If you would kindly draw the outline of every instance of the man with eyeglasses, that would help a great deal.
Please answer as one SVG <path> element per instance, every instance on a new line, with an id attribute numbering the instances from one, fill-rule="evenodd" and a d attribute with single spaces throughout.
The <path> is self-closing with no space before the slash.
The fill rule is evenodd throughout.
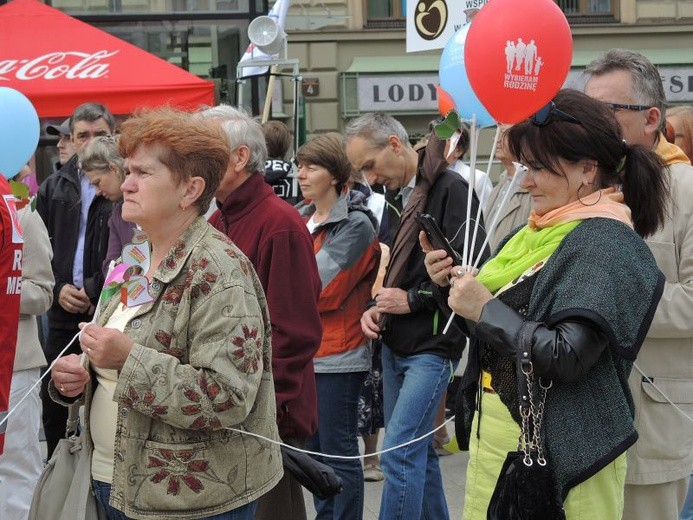
<path id="1" fill-rule="evenodd" d="M 380 184 L 393 191 L 397 190 L 401 206 L 397 211 L 399 217 L 383 287 L 377 294 L 374 304 L 361 317 L 361 328 L 369 339 L 382 338 L 383 392 L 385 423 L 384 449 L 407 445 L 381 454 L 381 465 L 386 478 L 380 506 L 380 518 L 391 520 L 430 518 L 445 520 L 449 515 L 442 484 L 438 456 L 433 447 L 431 437 L 415 442 L 413 440 L 432 431 L 435 413 L 461 355 L 465 340 L 463 332 L 454 325 L 445 334 L 441 333 L 447 319 L 438 303 L 447 289 L 438 288 L 429 278 L 424 265 L 424 255 L 418 241 L 420 228 L 414 217 L 423 212 L 432 215 L 454 249 L 462 253 L 465 237 L 466 207 L 469 185 L 459 174 L 447 168 L 443 151 L 445 143 L 431 135 L 425 148 L 417 153 L 409 142 L 408 134 L 400 122 L 385 113 L 365 115 L 351 121 L 345 131 L 346 153 L 355 171 L 362 171 L 369 184 Z M 474 195 L 471 215 L 477 215 L 478 198 Z M 480 237 L 476 245 L 480 247 L 484 237 Z"/>
<path id="2" fill-rule="evenodd" d="M 693 427 L 683 413 L 693 416 L 693 250 L 693 170 L 687 158 L 679 148 L 667 142 L 664 135 L 666 99 L 659 72 L 651 62 L 639 53 L 622 49 L 612 49 L 589 65 L 585 71 L 589 76 L 585 90 L 588 95 L 604 102 L 612 108 L 628 143 L 641 145 L 656 151 L 667 165 L 661 173 L 669 178 L 671 199 L 667 212 L 668 218 L 663 228 L 646 240 L 666 278 L 666 285 L 649 331 L 629 380 L 634 402 L 636 428 L 640 439 L 628 451 L 624 520 L 677 519 L 685 498 L 690 474 L 693 469 Z M 676 407 L 667 402 L 667 397 L 675 403 Z"/>
<path id="3" fill-rule="evenodd" d="M 52 264 L 55 280 L 53 304 L 48 312 L 49 331 L 44 349 L 48 364 L 52 362 L 78 331 L 78 323 L 91 321 L 104 279 L 101 266 L 107 250 L 109 233 L 107 224 L 113 204 L 103 197 L 96 195 L 96 191 L 79 167 L 79 154 L 94 137 L 113 135 L 115 128 L 115 119 L 106 107 L 98 103 L 84 103 L 76 108 L 69 120 L 70 140 L 76 152 L 57 172 L 46 179 L 40 187 L 37 199 L 37 209 L 46 226 L 54 253 Z M 47 392 L 47 378 L 42 383 L 43 422 L 49 459 L 58 442 L 64 435 L 68 409 L 52 401 Z M 67 353 L 80 353 L 79 341 L 75 341 Z"/>

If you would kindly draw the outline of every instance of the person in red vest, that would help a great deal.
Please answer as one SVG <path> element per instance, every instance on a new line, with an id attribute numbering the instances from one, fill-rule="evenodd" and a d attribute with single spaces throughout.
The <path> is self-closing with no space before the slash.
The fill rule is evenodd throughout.
<path id="1" fill-rule="evenodd" d="M 6 423 L 5 419 L 8 413 L 10 386 L 13 369 L 18 326 L 21 284 L 22 236 L 15 205 L 15 198 L 5 177 L 0 174 L 0 310 L 0 374 L 0 434 L 0 455 L 3 451 Z"/>

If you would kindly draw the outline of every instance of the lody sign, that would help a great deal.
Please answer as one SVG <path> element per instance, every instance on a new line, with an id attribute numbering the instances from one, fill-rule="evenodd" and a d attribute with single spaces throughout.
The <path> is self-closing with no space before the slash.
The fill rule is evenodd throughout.
<path id="1" fill-rule="evenodd" d="M 358 102 L 358 109 L 362 112 L 380 111 L 385 112 L 401 112 L 414 111 L 437 112 L 437 98 L 436 87 L 439 83 L 438 74 L 428 74 L 424 75 L 395 75 L 361 76 L 357 77 Z"/>

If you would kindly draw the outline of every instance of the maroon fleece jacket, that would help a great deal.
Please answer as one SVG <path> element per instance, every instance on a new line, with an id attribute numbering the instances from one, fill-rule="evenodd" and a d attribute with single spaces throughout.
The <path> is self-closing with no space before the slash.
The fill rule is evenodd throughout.
<path id="1" fill-rule="evenodd" d="M 313 250 L 313 241 L 297 210 L 278 197 L 260 174 L 254 174 L 221 203 L 221 209 L 214 213 L 209 221 L 214 227 L 223 232 L 244 252 L 254 266 L 266 294 L 272 328 L 272 365 L 277 404 L 277 417 L 280 436 L 284 439 L 305 439 L 317 430 L 316 385 L 312 360 L 320 345 L 322 337 L 321 320 L 316 306 L 321 292 L 321 283 Z"/>

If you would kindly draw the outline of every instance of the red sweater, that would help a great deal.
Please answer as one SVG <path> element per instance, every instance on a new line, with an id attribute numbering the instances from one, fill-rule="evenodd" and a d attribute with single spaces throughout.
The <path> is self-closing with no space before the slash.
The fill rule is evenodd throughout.
<path id="1" fill-rule="evenodd" d="M 321 284 L 313 249 L 313 241 L 297 210 L 278 197 L 260 174 L 254 174 L 223 202 L 221 210 L 214 213 L 209 221 L 213 226 L 226 234 L 246 255 L 254 266 L 266 293 L 272 328 L 272 366 L 276 392 L 279 433 L 282 438 L 304 439 L 316 432 L 317 424 L 316 386 L 312 360 L 321 343 L 322 331 L 317 305 L 321 289 Z"/>
<path id="2" fill-rule="evenodd" d="M 8 411 L 10 387 L 12 377 L 18 328 L 21 282 L 22 245 L 23 241 L 15 204 L 15 199 L 11 192 L 9 184 L 5 178 L 0 173 L 0 327 L 0 420 L 4 419 Z M 4 437 L 7 421 L 0 428 L 0 454 L 2 454 L 4 445 Z"/>

